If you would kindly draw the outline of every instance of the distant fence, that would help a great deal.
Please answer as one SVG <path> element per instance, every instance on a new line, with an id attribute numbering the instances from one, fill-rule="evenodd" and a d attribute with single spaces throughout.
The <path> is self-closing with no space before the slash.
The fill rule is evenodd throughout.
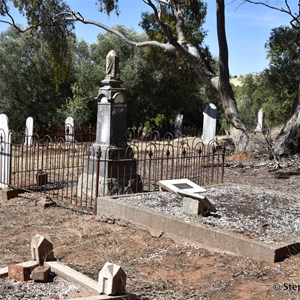
<path id="1" fill-rule="evenodd" d="M 149 140 L 145 141 L 136 138 L 134 134 L 129 133 L 128 148 L 124 149 L 94 147 L 91 142 L 66 142 L 62 137 L 40 136 L 34 134 L 31 138 L 30 147 L 25 143 L 28 138 L 25 134 L 10 132 L 10 139 L 0 140 L 0 166 L 5 164 L 6 170 L 0 173 L 0 183 L 2 187 L 9 186 L 19 190 L 42 193 L 49 197 L 62 206 L 69 206 L 84 211 L 93 212 L 95 208 L 95 199 L 99 196 L 158 190 L 157 182 L 161 180 L 183 178 L 187 178 L 200 185 L 204 186 L 222 182 L 224 174 L 224 160 L 225 150 L 223 146 L 214 141 L 207 145 L 203 144 L 200 138 L 183 137 L 174 139 L 171 133 L 161 137 L 158 132 L 154 132 Z M 98 173 L 103 169 L 103 165 L 105 169 L 103 174 Z M 101 184 L 103 188 L 99 188 L 101 179 Z"/>

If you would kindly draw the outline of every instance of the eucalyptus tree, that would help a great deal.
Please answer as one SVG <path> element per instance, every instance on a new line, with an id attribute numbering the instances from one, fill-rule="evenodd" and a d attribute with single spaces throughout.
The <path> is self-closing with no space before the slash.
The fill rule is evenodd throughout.
<path id="1" fill-rule="evenodd" d="M 267 56 L 269 60 L 269 65 L 265 70 L 258 74 L 250 74 L 242 77 L 242 85 L 235 88 L 235 90 L 242 118 L 246 125 L 255 126 L 257 111 L 263 107 L 266 122 L 269 127 L 279 126 L 284 124 L 294 110 L 297 103 L 298 91 L 298 86 L 300 81 L 299 64 L 299 54 L 295 41 L 297 34 L 296 30 L 287 26 L 282 26 L 272 29 L 269 39 L 266 44 Z"/>
<path id="2" fill-rule="evenodd" d="M 41 38 L 48 47 L 48 58 L 54 71 L 54 75 L 57 89 L 59 88 L 59 84 L 67 78 L 69 74 L 69 68 L 71 56 L 69 49 L 69 39 L 72 34 L 74 27 L 72 23 L 64 19 L 60 16 L 61 11 L 69 10 L 69 8 L 65 1 L 55 0 L 34 0 L 30 1 L 26 0 L 0 0 L 0 15 L 7 18 L 0 19 L 0 22 L 10 24 L 21 32 L 30 32 L 36 34 L 40 40 Z M 13 6 L 27 19 L 28 25 L 25 29 L 19 26 L 16 23 L 11 11 Z"/>
<path id="3" fill-rule="evenodd" d="M 28 116 L 32 116 L 35 120 L 36 124 L 47 127 L 49 123 L 55 122 L 55 117 L 56 109 L 63 103 L 66 96 L 70 95 L 67 81 L 60 85 L 60 91 L 56 92 L 56 86 L 55 77 L 48 59 L 48 47 L 34 34 L 27 32 L 22 34 L 13 28 L 9 28 L 8 30 L 0 34 L 0 109 L 2 113 L 6 113 L 10 120 L 10 126 L 15 128 L 21 124 L 24 124 L 25 120 Z"/>
<path id="4" fill-rule="evenodd" d="M 75 22 L 80 22 L 94 25 L 116 35 L 127 44 L 136 47 L 157 47 L 165 52 L 174 53 L 184 61 L 192 66 L 195 73 L 199 79 L 209 87 L 213 88 L 219 93 L 223 108 L 225 119 L 234 127 L 243 132 L 247 132 L 240 118 L 233 92 L 229 83 L 228 54 L 225 26 L 225 9 L 224 0 L 216 0 L 217 22 L 217 29 L 220 55 L 218 72 L 213 72 L 207 66 L 202 45 L 196 37 L 200 34 L 206 12 L 206 4 L 200 0 L 141 0 L 148 6 L 151 11 L 151 16 L 155 24 L 154 28 L 160 33 L 161 38 L 152 40 L 136 41 L 129 38 L 116 29 L 107 26 L 99 22 L 85 18 L 80 12 L 74 12 L 68 7 L 64 1 L 56 0 L 32 0 L 34 1 L 20 0 L 13 1 L 5 0 L 1 0 L 0 12 L 7 15 L 9 13 L 6 4 L 12 2 L 29 20 L 29 25 L 35 26 L 39 26 L 41 35 L 48 41 L 51 47 L 51 53 L 62 55 L 61 51 L 66 51 L 67 48 L 61 49 L 60 45 L 63 44 L 67 33 L 71 30 L 70 26 Z M 109 14 L 114 12 L 119 13 L 118 0 L 97 0 L 100 11 Z M 53 60 L 59 70 L 58 75 L 64 76 L 66 63 L 57 58 Z M 50 37 L 51 32 L 55 32 L 58 38 L 55 42 L 55 37 Z M 14 24 L 12 19 L 10 24 Z"/>
<path id="5" fill-rule="evenodd" d="M 300 61 L 299 57 L 300 49 L 300 0 L 298 0 L 298 10 L 293 10 L 291 5 L 293 1 L 285 0 L 283 4 L 282 1 L 274 1 L 274 3 L 269 1 L 243 0 L 245 2 L 258 5 L 262 5 L 285 14 L 290 17 L 290 27 L 288 28 L 284 27 L 276 29 L 272 32 L 271 38 L 267 44 L 270 61 L 270 71 L 269 75 L 272 80 L 276 80 L 277 84 L 281 81 L 281 95 L 289 94 L 280 98 L 287 100 L 291 94 L 294 94 L 294 103 L 292 107 L 292 110 L 281 131 L 275 140 L 275 153 L 278 155 L 284 155 L 292 153 L 300 153 L 300 88 L 299 67 Z M 289 81 L 289 92 L 286 91 L 286 83 Z M 299 83 L 295 86 L 295 79 Z M 276 72 L 271 72 L 275 68 Z"/>
<path id="6" fill-rule="evenodd" d="M 190 66 L 186 62 L 182 62 L 176 55 L 172 54 L 168 56 L 159 48 L 135 48 L 125 43 L 111 32 L 98 35 L 96 44 L 91 45 L 93 59 L 104 70 L 104 58 L 110 49 L 115 49 L 120 57 L 121 78 L 126 89 L 128 102 L 128 121 L 130 126 L 143 127 L 145 123 L 152 124 L 152 128 L 155 127 L 154 120 L 163 116 L 166 130 L 170 128 L 175 112 L 183 113 L 186 117 L 184 122 L 188 125 L 199 126 L 203 108 L 208 101 L 208 95 L 211 96 L 210 101 L 217 101 L 217 97 L 208 89 L 203 90 L 203 84 L 199 84 L 197 77 Z M 115 28 L 124 35 L 141 42 L 149 32 L 147 29 L 145 33 L 138 33 L 132 29 L 128 29 L 122 26 L 116 26 Z M 212 57 L 209 64 L 213 64 Z"/>
<path id="7" fill-rule="evenodd" d="M 73 22 L 81 22 L 85 24 L 91 24 L 110 32 L 129 45 L 140 48 L 149 47 L 155 47 L 160 49 L 165 53 L 175 54 L 180 59 L 191 66 L 199 79 L 209 87 L 214 89 L 219 95 L 222 103 L 225 119 L 241 133 L 245 133 L 243 137 L 247 136 L 247 132 L 241 120 L 234 95 L 229 81 L 228 52 L 225 23 L 225 0 L 216 0 L 217 29 L 219 48 L 219 62 L 217 71 L 211 70 L 205 59 L 207 52 L 200 37 L 204 34 L 201 29 L 206 12 L 206 4 L 200 0 L 140 0 L 151 9 L 151 14 L 143 14 L 142 25 L 148 32 L 148 38 L 142 41 L 133 39 L 125 35 L 116 28 L 109 27 L 97 21 L 85 18 L 82 13 L 72 11 L 64 0 L 17 0 L 13 1 L 0 0 L 0 14 L 10 17 L 8 3 L 15 5 L 28 19 L 30 28 L 35 28 L 42 38 L 49 43 L 51 61 L 55 68 L 56 78 L 58 82 L 65 76 L 69 63 L 68 49 L 66 38 L 72 30 Z M 300 105 L 294 105 L 296 109 L 277 140 L 277 154 L 287 153 L 290 147 L 287 143 L 291 140 L 299 144 L 298 132 L 300 122 L 299 118 Z M 296 41 L 299 47 L 299 13 L 293 13 L 290 8 L 288 0 L 284 1 L 286 8 L 277 7 L 268 1 L 241 0 L 239 1 L 259 4 L 288 13 L 291 17 L 291 24 L 298 32 Z M 119 13 L 118 0 L 97 0 L 99 10 L 108 14 Z M 13 17 L 9 23 L 15 26 Z M 150 32 L 155 32 L 151 37 Z M 300 101 L 298 96 L 298 104 Z M 298 145 L 295 149 L 299 149 Z"/>
<path id="8" fill-rule="evenodd" d="M 203 54 L 205 51 L 196 36 L 200 34 L 206 12 L 206 5 L 203 1 L 197 0 L 182 1 L 166 0 L 142 0 L 152 11 L 151 16 L 153 23 L 152 28 L 156 35 L 154 40 L 137 41 L 130 39 L 115 28 L 111 28 L 102 23 L 84 18 L 81 13 L 69 12 L 64 12 L 59 16 L 63 15 L 67 21 L 79 21 L 88 24 L 92 24 L 114 34 L 127 43 L 135 47 L 157 47 L 166 52 L 175 53 L 188 64 L 192 65 L 194 71 L 200 80 L 210 87 L 214 88 L 219 94 L 223 106 L 225 119 L 233 126 L 241 131 L 245 132 L 246 130 L 240 118 L 233 92 L 229 83 L 228 54 L 225 26 L 225 9 L 224 0 L 216 0 L 217 14 L 217 29 L 219 45 L 219 77 L 208 68 Z M 104 11 L 108 14 L 114 12 L 119 13 L 118 4 L 118 0 L 98 0 L 100 11 Z M 149 15 L 144 15 L 143 22 L 144 28 L 146 16 L 149 20 Z M 156 34 L 159 33 L 160 37 Z"/>

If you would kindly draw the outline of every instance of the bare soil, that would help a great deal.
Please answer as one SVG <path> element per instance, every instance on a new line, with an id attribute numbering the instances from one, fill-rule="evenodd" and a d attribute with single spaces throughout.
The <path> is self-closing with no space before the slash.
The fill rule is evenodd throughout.
<path id="1" fill-rule="evenodd" d="M 153 232 L 139 228 L 121 220 L 115 220 L 107 219 L 105 223 L 97 217 L 83 214 L 55 206 L 44 209 L 36 205 L 36 196 L 29 194 L 24 194 L 19 197 L 8 201 L 0 201 L 0 267 L 24 261 L 30 260 L 30 241 L 35 234 L 50 236 L 55 248 L 55 257 L 60 261 L 97 280 L 98 273 L 104 263 L 108 261 L 121 265 L 128 275 L 127 290 L 138 295 L 138 299 L 162 299 L 217 299 L 300 299 L 300 255 L 292 257 L 281 263 L 267 263 L 240 257 L 214 249 L 205 249 L 202 245 L 188 244 L 183 241 L 170 239 L 164 236 L 158 237 Z M 296 157 L 284 162 L 281 169 L 272 161 L 266 160 L 258 160 L 249 155 L 227 157 L 225 172 L 225 184 L 229 183 L 250 186 L 261 187 L 289 194 L 299 194 L 300 166 Z M 71 295 L 73 296 L 86 295 L 83 291 Z M 4 284 L 5 279 L 0 279 L 0 286 Z"/>

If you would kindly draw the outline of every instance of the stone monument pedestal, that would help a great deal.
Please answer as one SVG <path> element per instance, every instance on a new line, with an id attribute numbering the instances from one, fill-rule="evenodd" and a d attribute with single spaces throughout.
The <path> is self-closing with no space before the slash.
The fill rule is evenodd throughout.
<path id="1" fill-rule="evenodd" d="M 89 196 L 93 197 L 127 193 L 142 192 L 142 183 L 140 177 L 137 173 L 137 161 L 133 156 L 133 151 L 127 144 L 127 105 L 124 93 L 125 89 L 121 87 L 122 81 L 119 79 L 118 58 L 116 54 L 113 50 L 108 53 L 106 60 L 106 77 L 102 82 L 103 86 L 99 90 L 96 100 L 98 100 L 96 141 L 91 148 L 91 154 L 88 160 L 83 174 L 78 186 L 78 192 L 81 190 Z"/>
<path id="2" fill-rule="evenodd" d="M 78 188 L 82 187 L 84 191 L 86 191 L 88 196 L 92 196 L 94 198 L 98 196 L 102 196 L 120 194 L 127 194 L 131 193 L 142 192 L 142 182 L 139 175 L 137 173 L 137 162 L 133 155 L 133 150 L 128 146 L 127 148 L 107 147 L 96 144 L 92 146 L 91 156 L 87 160 L 85 169 L 83 175 L 84 176 L 81 181 L 84 185 L 79 184 Z"/>

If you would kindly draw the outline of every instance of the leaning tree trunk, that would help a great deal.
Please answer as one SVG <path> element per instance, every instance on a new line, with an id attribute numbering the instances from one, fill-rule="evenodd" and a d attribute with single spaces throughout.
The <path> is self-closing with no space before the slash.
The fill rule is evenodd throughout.
<path id="1" fill-rule="evenodd" d="M 229 122 L 231 135 L 236 147 L 236 151 L 240 152 L 244 151 L 247 145 L 248 141 L 248 136 L 245 127 L 241 121 L 237 106 L 231 86 L 230 81 L 230 77 L 228 63 L 228 48 L 226 36 L 225 21 L 225 9 L 224 0 L 216 0 L 217 18 L 217 29 L 219 49 L 219 93 L 223 108 L 225 119 Z"/>
<path id="2" fill-rule="evenodd" d="M 290 117 L 276 138 L 274 144 L 274 151 L 276 155 L 281 156 L 291 154 L 300 153 L 300 84 L 299 82 L 298 90 L 298 94 L 291 117 Z"/>

